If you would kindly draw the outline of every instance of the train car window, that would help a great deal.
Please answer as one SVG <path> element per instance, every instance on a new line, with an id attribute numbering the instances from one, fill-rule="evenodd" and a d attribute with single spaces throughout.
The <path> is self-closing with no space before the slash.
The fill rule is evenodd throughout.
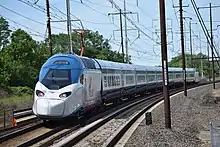
<path id="1" fill-rule="evenodd" d="M 155 80 L 155 75 L 149 75 L 148 73 L 148 81 L 150 82 Z"/>
<path id="2" fill-rule="evenodd" d="M 180 78 L 181 76 L 182 75 L 178 73 L 177 75 L 176 73 L 176 78 Z"/>
<path id="3" fill-rule="evenodd" d="M 117 76 L 117 86 L 120 86 L 120 76 Z"/>
<path id="4" fill-rule="evenodd" d="M 108 87 L 112 86 L 110 84 L 110 76 L 107 77 L 108 83 Z"/>
<path id="5" fill-rule="evenodd" d="M 55 90 L 60 89 L 71 84 L 72 83 L 71 80 L 71 71 L 69 70 L 54 69 L 50 69 L 47 73 L 43 80 L 42 79 L 42 84 L 47 87 L 47 88 L 51 90 Z"/>
<path id="6" fill-rule="evenodd" d="M 137 82 L 140 83 L 145 82 L 145 76 L 143 75 L 138 75 L 137 78 Z"/>
<path id="7" fill-rule="evenodd" d="M 121 84 L 124 85 L 124 75 L 121 74 Z"/>
<path id="8" fill-rule="evenodd" d="M 107 87 L 107 78 L 108 77 L 104 76 L 104 87 Z"/>
<path id="9" fill-rule="evenodd" d="M 118 76 L 115 76 L 116 86 L 118 86 Z"/>
<path id="10" fill-rule="evenodd" d="M 96 69 L 95 64 L 95 62 L 93 60 L 85 58 L 81 58 L 81 60 L 82 60 L 84 64 L 87 69 Z"/>
<path id="11" fill-rule="evenodd" d="M 134 82 L 134 76 L 126 76 L 126 84 L 133 84 Z"/>
<path id="12" fill-rule="evenodd" d="M 112 85 L 115 86 L 117 85 L 114 83 L 116 83 L 115 78 L 115 76 L 112 76 Z"/>
<path id="13" fill-rule="evenodd" d="M 118 86 L 118 80 L 116 75 L 115 78 L 115 86 Z"/>
<path id="14" fill-rule="evenodd" d="M 168 75 L 169 79 L 173 79 L 173 73 L 168 73 Z"/>
<path id="15" fill-rule="evenodd" d="M 83 84 L 84 77 L 83 73 L 80 77 L 80 83 Z"/>
<path id="16" fill-rule="evenodd" d="M 162 80 L 162 74 L 158 74 L 157 77 L 158 80 Z"/>
<path id="17" fill-rule="evenodd" d="M 194 74 L 190 74 L 190 77 L 194 77 Z"/>

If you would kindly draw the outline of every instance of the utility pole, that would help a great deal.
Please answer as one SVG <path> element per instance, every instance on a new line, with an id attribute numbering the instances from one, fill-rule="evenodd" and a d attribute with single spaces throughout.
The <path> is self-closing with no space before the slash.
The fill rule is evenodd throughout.
<path id="1" fill-rule="evenodd" d="M 204 77 L 203 72 L 203 61 L 202 57 L 201 58 L 200 63 L 201 61 L 200 65 L 201 63 L 201 73 L 202 77 Z M 199 31 L 199 35 L 200 47 L 200 52 L 202 56 L 202 50 L 201 41 L 201 35 Z"/>
<path id="2" fill-rule="evenodd" d="M 190 18 L 189 26 L 190 30 L 190 47 L 191 61 L 191 68 L 195 67 L 193 65 L 193 47 L 192 34 L 192 24 L 196 24 L 198 23 L 193 23 L 191 22 L 192 18 Z"/>
<path id="3" fill-rule="evenodd" d="M 119 14 L 120 16 L 120 25 L 121 39 L 122 52 L 123 60 L 123 64 L 124 62 L 124 48 L 123 37 L 123 33 L 122 20 L 122 14 L 123 14 L 121 9 L 120 8 L 119 13 L 113 13 L 108 13 L 108 15 L 118 15 Z M 127 55 L 126 57 L 126 63 L 127 61 Z M 125 11 L 124 14 L 126 13 Z"/>
<path id="4" fill-rule="evenodd" d="M 182 4 L 182 0 L 179 0 L 180 14 L 180 22 L 181 36 L 181 41 L 182 55 L 182 59 L 183 73 L 183 81 L 184 91 L 184 95 L 187 96 L 187 92 L 186 81 L 186 77 L 185 62 L 185 55 L 184 46 L 184 42 L 183 27 L 183 16 L 182 12 L 183 14 Z"/>
<path id="5" fill-rule="evenodd" d="M 124 9 L 125 15 L 124 13 L 125 21 L 125 41 L 126 55 L 126 62 L 129 63 L 128 52 L 128 45 L 127 32 L 127 24 L 126 11 L 127 11 L 126 8 L 126 0 L 124 0 Z"/>
<path id="6" fill-rule="evenodd" d="M 211 44 L 212 58 L 212 73 L 213 85 L 213 89 L 215 89 L 215 75 L 214 62 L 214 58 L 213 43 L 213 39 L 212 24 L 212 11 L 211 2 L 210 5 L 210 24 L 211 38 Z"/>
<path id="7" fill-rule="evenodd" d="M 214 61 L 214 48 L 213 50 L 214 46 L 213 41 L 213 37 L 212 22 L 212 8 L 219 8 L 220 6 L 220 5 L 216 6 L 212 6 L 210 2 L 209 4 L 209 7 L 199 7 L 196 9 L 202 9 L 209 8 L 210 10 L 210 34 L 212 36 L 209 36 L 209 33 L 207 39 L 208 43 L 209 42 L 208 37 L 210 37 L 211 46 L 210 44 L 211 49 L 212 59 L 212 75 L 213 85 L 213 89 L 215 89 L 215 76 Z M 217 55 L 218 57 L 218 54 L 216 50 Z M 219 64 L 217 61 L 218 65 L 219 65 Z M 206 32 L 208 33 L 208 31 Z"/>
<path id="8" fill-rule="evenodd" d="M 122 11 L 120 8 L 120 22 L 121 36 L 121 42 L 122 50 L 123 62 L 124 64 L 124 49 L 123 36 L 123 30 L 122 26 L 123 28 L 122 23 Z"/>
<path id="9" fill-rule="evenodd" d="M 186 26 L 186 24 L 185 23 L 187 22 L 183 22 L 183 28 L 184 32 L 183 30 L 184 42 L 184 50 L 187 50 L 187 45 L 186 47 L 187 41 L 187 34 L 186 29 L 187 31 Z M 185 55 L 185 68 L 187 68 L 187 64 L 188 60 L 186 53 Z M 185 19 L 185 17 L 182 18 Z"/>
<path id="10" fill-rule="evenodd" d="M 167 49 L 166 32 L 165 9 L 165 4 L 164 0 L 159 0 L 160 8 L 160 20 L 161 38 L 161 47 L 162 59 L 162 63 L 163 81 L 163 86 L 164 104 L 165 122 L 165 127 L 170 129 L 171 128 L 171 124 L 170 107 L 169 90 L 168 86 L 169 84 L 168 70 L 167 53 Z"/>
<path id="11" fill-rule="evenodd" d="M 211 79 L 210 66 L 209 53 L 209 44 L 207 39 L 207 47 L 208 61 L 208 71 L 209 81 L 211 81 L 211 80 L 210 77 Z"/>
<path id="12" fill-rule="evenodd" d="M 51 57 L 52 55 L 52 38 L 51 31 L 50 16 L 50 11 L 49 0 L 46 0 L 46 4 L 47 14 L 47 23 L 48 35 L 49 47 L 49 51 Z"/>
<path id="13" fill-rule="evenodd" d="M 71 30 L 71 25 L 70 10 L 70 0 L 66 0 L 67 14 L 67 28 L 69 39 L 68 44 L 69 52 L 72 53 L 73 53 L 72 42 L 72 37 L 71 32 L 72 28 Z"/>
<path id="14" fill-rule="evenodd" d="M 192 32 L 191 28 L 192 30 L 191 25 L 191 20 L 192 20 L 191 18 L 189 23 L 190 33 L 190 50 L 191 58 L 190 59 L 191 63 L 190 61 L 191 67 L 193 67 L 192 53 Z"/>

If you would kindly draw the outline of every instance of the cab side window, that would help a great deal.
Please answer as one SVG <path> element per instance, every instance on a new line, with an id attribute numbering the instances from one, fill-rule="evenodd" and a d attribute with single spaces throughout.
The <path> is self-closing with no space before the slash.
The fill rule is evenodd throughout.
<path id="1" fill-rule="evenodd" d="M 83 73 L 80 77 L 80 83 L 83 84 L 84 77 Z"/>

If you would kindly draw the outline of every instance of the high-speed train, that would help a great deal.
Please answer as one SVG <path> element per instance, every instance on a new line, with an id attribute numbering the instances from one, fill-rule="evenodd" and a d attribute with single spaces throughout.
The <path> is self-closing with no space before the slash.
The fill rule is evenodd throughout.
<path id="1" fill-rule="evenodd" d="M 49 58 L 43 65 L 40 71 L 39 80 L 36 84 L 34 94 L 33 112 L 38 117 L 45 120 L 59 119 L 71 116 L 84 114 L 86 112 L 93 109 L 110 103 L 116 103 L 130 97 L 133 97 L 138 94 L 144 94 L 147 92 L 153 91 L 156 89 L 162 88 L 162 67 L 155 67 L 127 64 L 114 62 L 79 56 L 75 54 L 56 54 Z M 181 84 L 183 80 L 182 75 L 182 68 L 168 68 L 169 86 L 173 86 Z M 186 76 L 187 82 L 198 82 L 198 74 L 194 68 L 186 68 Z"/>

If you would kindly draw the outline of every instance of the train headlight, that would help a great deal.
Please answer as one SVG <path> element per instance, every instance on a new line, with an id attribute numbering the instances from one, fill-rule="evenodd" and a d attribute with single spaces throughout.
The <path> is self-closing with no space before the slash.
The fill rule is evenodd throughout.
<path id="1" fill-rule="evenodd" d="M 44 93 L 42 91 L 38 90 L 36 90 L 36 95 L 39 97 L 43 97 L 44 95 Z"/>
<path id="2" fill-rule="evenodd" d="M 65 98 L 71 95 L 71 92 L 66 92 L 59 95 L 60 98 Z"/>

